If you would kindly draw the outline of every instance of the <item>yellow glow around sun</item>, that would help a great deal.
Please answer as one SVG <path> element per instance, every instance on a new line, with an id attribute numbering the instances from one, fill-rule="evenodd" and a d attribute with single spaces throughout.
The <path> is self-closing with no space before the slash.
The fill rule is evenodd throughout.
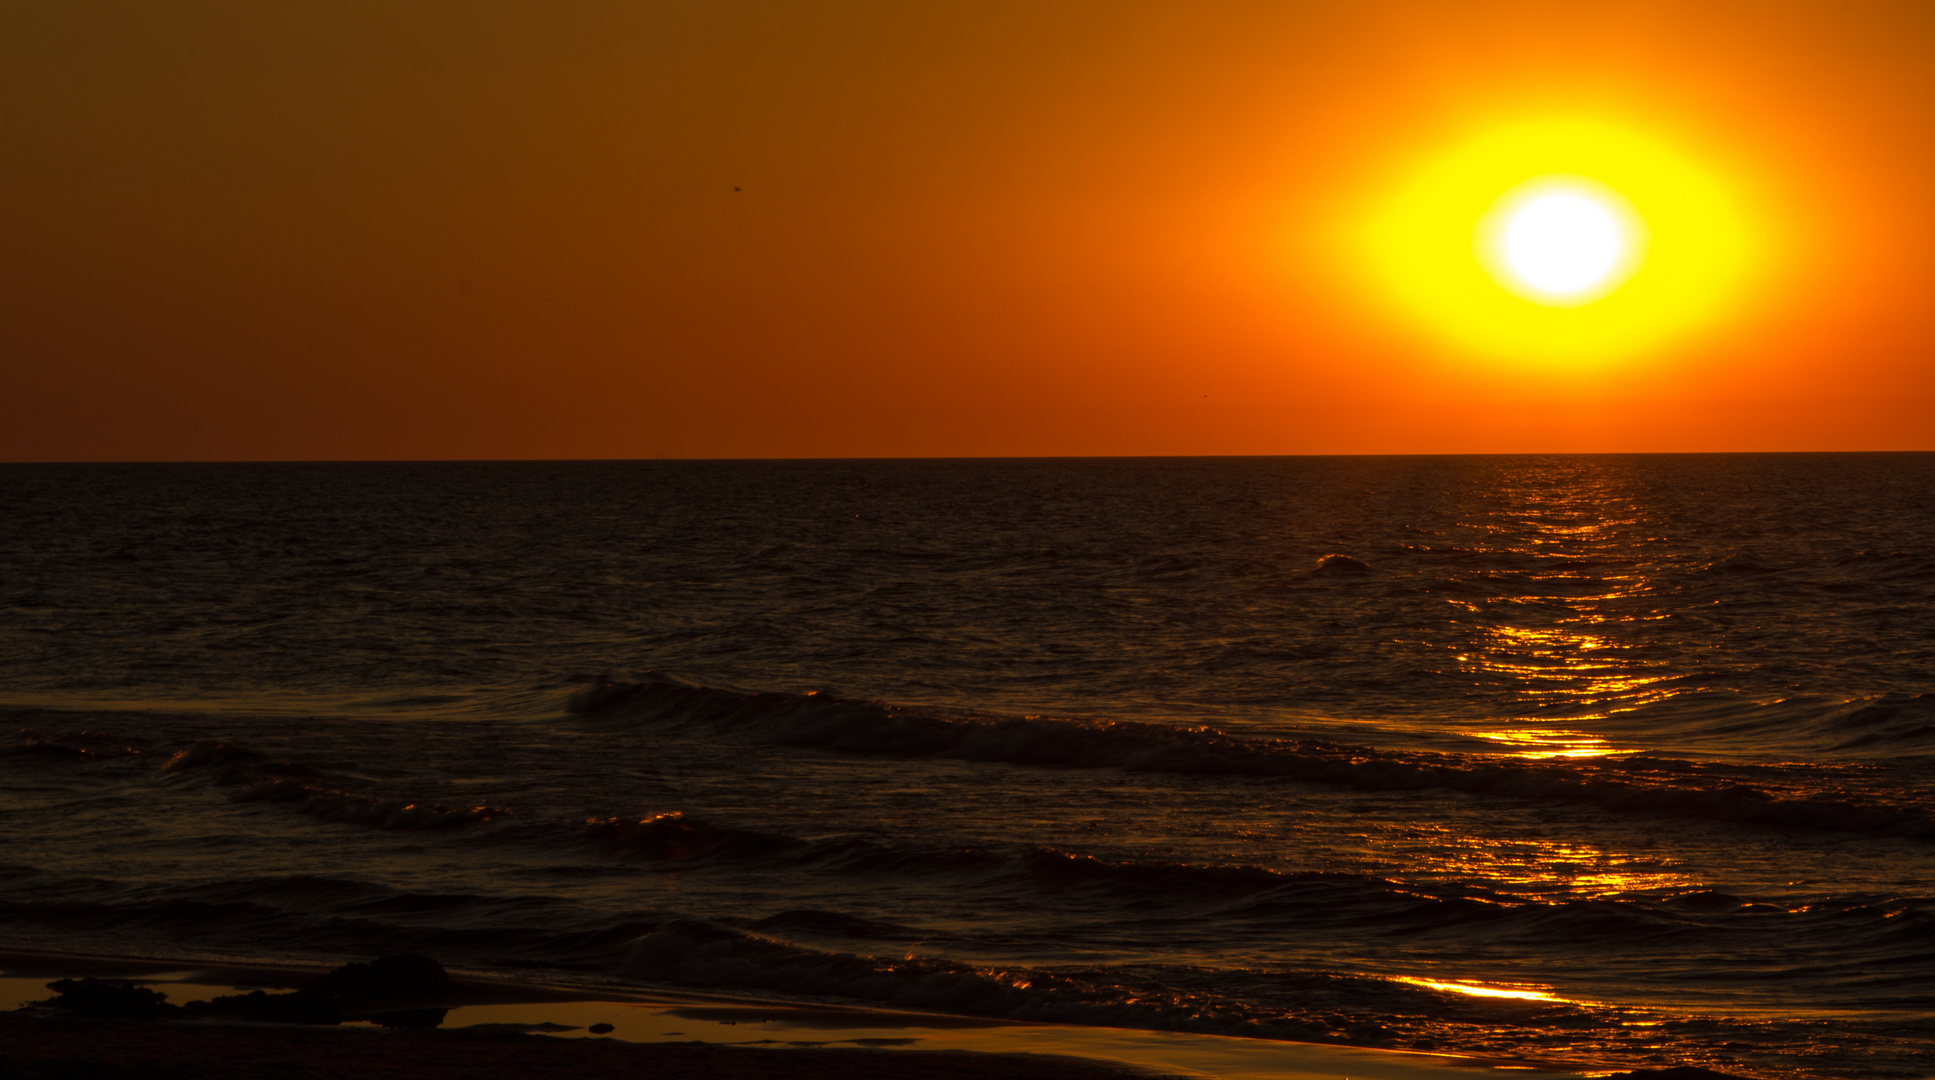
<path id="1" fill-rule="evenodd" d="M 1735 197 L 1712 173 L 1665 146 L 1617 125 L 1562 119 L 1500 128 L 1437 156 L 1386 197 L 1358 236 L 1358 250 L 1387 302 L 1456 350 L 1509 361 L 1577 364 L 1634 356 L 1657 348 L 1722 318 L 1737 295 L 1753 259 L 1751 239 Z"/>

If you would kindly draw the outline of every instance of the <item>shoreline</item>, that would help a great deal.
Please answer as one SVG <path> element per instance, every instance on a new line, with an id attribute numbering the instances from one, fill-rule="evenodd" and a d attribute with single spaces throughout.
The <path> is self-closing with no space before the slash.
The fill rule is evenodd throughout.
<path id="1" fill-rule="evenodd" d="M 694 992 L 581 987 L 453 973 L 449 990 L 417 1004 L 449 1010 L 439 1027 L 391 1031 L 362 1021 L 335 1026 L 200 1019 L 129 1020 L 93 1019 L 47 1009 L 14 1011 L 19 1002 L 51 997 L 44 983 L 63 977 L 124 978 L 167 994 L 171 1004 L 259 989 L 287 989 L 326 973 L 322 965 L 182 961 L 0 949 L 0 1061 L 22 1077 L 173 1076 L 189 1062 L 242 1062 L 240 1072 L 197 1071 L 196 1077 L 251 1076 L 271 1066 L 353 1068 L 367 1080 L 447 1076 L 626 1075 L 741 1077 L 938 1080 L 993 1075 L 1040 1080 L 1101 1080 L 1134 1076 L 1391 1080 L 1477 1080 L 1510 1072 L 1515 1080 L 1560 1080 L 1583 1075 L 1577 1067 L 1525 1061 L 1495 1062 L 1451 1055 L 1142 1030 L 1076 1026 Z"/>

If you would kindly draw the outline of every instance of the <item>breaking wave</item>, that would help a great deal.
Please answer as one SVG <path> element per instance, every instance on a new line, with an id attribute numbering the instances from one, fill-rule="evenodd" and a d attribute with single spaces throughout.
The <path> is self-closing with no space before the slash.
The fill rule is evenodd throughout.
<path id="1" fill-rule="evenodd" d="M 1823 830 L 1935 840 L 1935 820 L 1926 806 L 1874 800 L 1851 784 L 1845 769 L 1693 761 L 1644 754 L 1587 761 L 1539 761 L 1487 755 L 1380 749 L 1316 739 L 1255 738 L 1228 734 L 1215 728 L 1123 721 L 977 716 L 843 698 L 825 693 L 748 693 L 697 686 L 660 675 L 633 682 L 599 681 L 575 693 L 568 702 L 571 712 L 605 721 L 677 724 L 784 745 L 859 754 L 943 758 L 1069 769 L 1115 768 L 1140 772 L 1272 778 L 1380 791 L 1446 790 L 1484 796 L 1585 804 L 1613 812 L 1787 829 Z M 1865 738 L 1909 738 L 1935 718 L 1935 710 L 1918 700 L 1857 708 L 1842 721 L 1866 729 Z"/>

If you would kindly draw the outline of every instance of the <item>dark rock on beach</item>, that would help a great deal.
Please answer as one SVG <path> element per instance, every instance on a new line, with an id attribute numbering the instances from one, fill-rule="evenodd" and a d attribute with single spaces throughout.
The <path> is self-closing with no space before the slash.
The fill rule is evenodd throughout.
<path id="1" fill-rule="evenodd" d="M 190 1002 L 183 1007 L 183 1015 L 192 1018 L 217 1018 L 262 1022 L 333 1025 L 342 1023 L 344 1017 L 340 1003 L 330 998 L 300 992 L 270 995 L 260 989 L 247 994 L 218 997 L 212 1000 Z"/>
<path id="2" fill-rule="evenodd" d="M 100 1019 L 156 1019 L 182 1014 L 181 1007 L 168 1003 L 165 994 L 124 980 L 89 978 L 77 980 L 61 979 L 46 985 L 56 992 L 56 997 L 29 1004 Z"/>
<path id="3" fill-rule="evenodd" d="M 181 1009 L 182 1015 L 266 1022 L 335 1025 L 348 1020 L 367 1020 L 391 1028 L 435 1028 L 444 1021 L 449 996 L 457 989 L 439 962 L 423 956 L 388 956 L 367 964 L 350 963 L 284 994 L 268 994 L 262 990 L 190 1003 Z"/>
<path id="4" fill-rule="evenodd" d="M 340 967 L 302 987 L 300 992 L 354 1002 L 414 1000 L 449 994 L 455 986 L 440 963 L 432 958 L 413 955 L 382 957 L 369 964 L 353 963 Z"/>

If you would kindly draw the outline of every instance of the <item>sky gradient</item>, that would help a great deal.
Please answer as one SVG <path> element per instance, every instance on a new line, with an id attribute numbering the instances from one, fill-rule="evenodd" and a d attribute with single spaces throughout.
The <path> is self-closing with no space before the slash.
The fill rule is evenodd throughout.
<path id="1" fill-rule="evenodd" d="M 377 459 L 1398 453 L 1935 449 L 1935 199 L 1935 12 L 1910 3 L 1224 3 L 406 3 L 339 0 L 274 4 L 16 4 L 0 15 L 0 376 L 0 460 Z M 1506 362 L 1437 335 L 1355 260 L 1352 236 L 1423 170 L 1501 127 L 1552 117 L 1610 125 L 1692 160 L 1727 193 L 1754 242 L 1751 274 L 1699 327 L 1609 362 Z"/>

